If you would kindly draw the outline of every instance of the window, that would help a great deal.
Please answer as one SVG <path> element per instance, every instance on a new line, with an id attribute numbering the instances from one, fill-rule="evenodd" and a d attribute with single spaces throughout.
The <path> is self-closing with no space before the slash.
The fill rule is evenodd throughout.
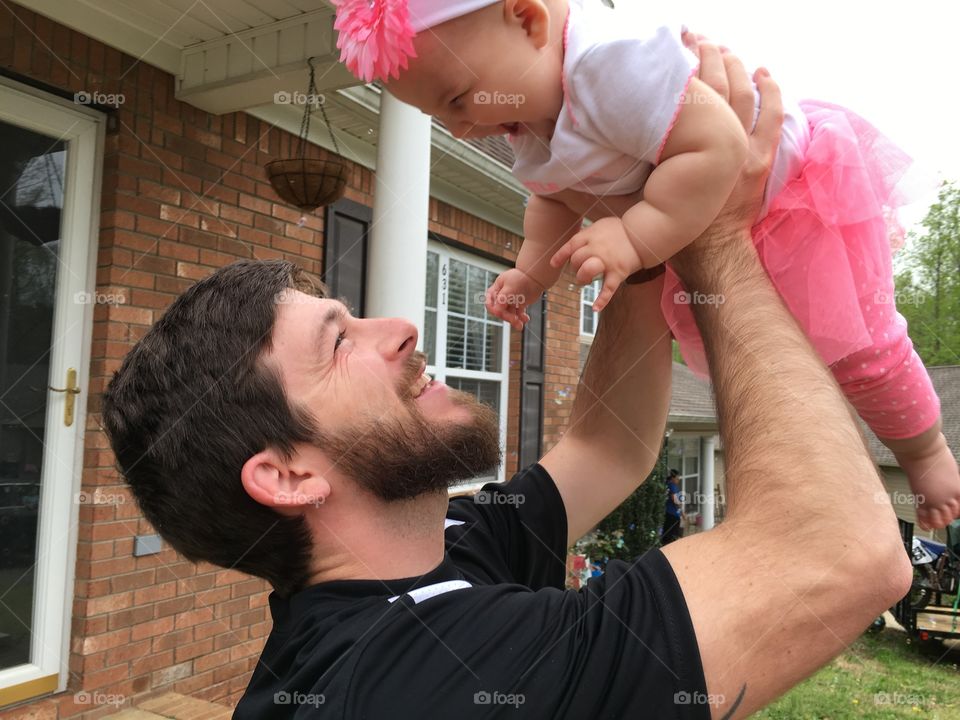
<path id="1" fill-rule="evenodd" d="M 593 305 L 600 291 L 602 282 L 599 278 L 581 288 L 581 335 L 594 337 L 599 320 L 599 314 L 593 310 Z"/>
<path id="2" fill-rule="evenodd" d="M 433 242 L 427 255 L 427 273 L 423 347 L 427 357 L 429 374 L 453 388 L 471 393 L 494 409 L 500 419 L 501 448 L 505 448 L 509 355 L 509 325 L 486 312 L 483 295 L 503 268 L 487 261 Z M 504 481 L 503 471 L 501 467 L 472 482 Z"/>
<path id="3" fill-rule="evenodd" d="M 674 435 L 669 439 L 668 452 L 668 469 L 677 469 L 680 475 L 679 483 L 682 492 L 685 505 L 685 512 L 690 513 L 699 512 L 702 495 L 700 489 L 700 436 L 679 436 Z"/>

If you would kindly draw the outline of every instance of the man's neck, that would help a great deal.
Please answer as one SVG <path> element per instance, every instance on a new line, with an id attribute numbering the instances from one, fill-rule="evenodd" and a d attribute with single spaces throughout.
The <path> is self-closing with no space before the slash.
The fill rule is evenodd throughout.
<path id="1" fill-rule="evenodd" d="M 314 537 L 317 541 L 309 585 L 335 580 L 354 579 L 371 579 L 388 580 L 422 576 L 436 568 L 444 558 L 444 524 L 448 503 L 448 493 L 444 490 L 408 501 L 385 503 L 367 495 L 358 495 L 327 504 L 310 517 Z"/>

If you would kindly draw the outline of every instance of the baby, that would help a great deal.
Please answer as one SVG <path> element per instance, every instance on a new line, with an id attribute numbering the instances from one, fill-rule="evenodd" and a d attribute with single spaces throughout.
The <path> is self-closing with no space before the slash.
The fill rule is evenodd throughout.
<path id="1" fill-rule="evenodd" d="M 367 81 L 380 79 L 397 98 L 439 118 L 457 138 L 508 134 L 516 156 L 513 172 L 532 193 L 524 215 L 524 240 L 514 268 L 502 273 L 488 292 L 487 310 L 520 329 L 527 318 L 525 308 L 556 282 L 568 261 L 582 285 L 601 275 L 604 284 L 594 306 L 599 312 L 631 273 L 659 266 L 699 236 L 716 218 L 737 181 L 747 148 L 743 124 L 719 95 L 697 78 L 698 57 L 684 46 L 681 28 L 653 22 L 638 9 L 613 9 L 598 0 L 335 0 L 341 55 L 351 72 Z M 941 431 L 939 400 L 893 303 L 892 253 L 903 236 L 893 212 L 900 202 L 895 187 L 911 161 L 854 112 L 811 100 L 787 110 L 782 139 L 753 236 L 761 259 L 776 288 L 858 412 L 896 456 L 916 495 L 918 520 L 923 527 L 943 527 L 960 514 L 960 472 Z M 706 357 L 689 303 L 707 300 L 688 294 L 668 267 L 660 306 L 689 367 L 706 377 Z"/>

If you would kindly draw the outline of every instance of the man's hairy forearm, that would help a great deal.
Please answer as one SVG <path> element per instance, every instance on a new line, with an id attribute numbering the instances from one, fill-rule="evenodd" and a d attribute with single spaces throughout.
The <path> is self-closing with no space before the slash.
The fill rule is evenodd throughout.
<path id="1" fill-rule="evenodd" d="M 576 396 L 568 432 L 593 444 L 602 444 L 610 450 L 611 459 L 635 465 L 637 484 L 644 479 L 643 467 L 654 464 L 659 452 L 669 406 L 671 357 L 669 332 L 658 306 L 664 280 L 658 278 L 642 284 L 624 286 L 603 313 Z"/>
<path id="2" fill-rule="evenodd" d="M 730 516 L 735 517 L 739 501 L 749 492 L 751 502 L 784 501 L 783 483 L 794 486 L 790 504 L 807 504 L 807 510 L 843 505 L 844 498 L 830 495 L 818 478 L 862 478 L 863 482 L 841 482 L 829 490 L 863 501 L 863 492 L 878 478 L 852 414 L 831 374 L 820 360 L 768 280 L 748 235 L 721 239 L 711 238 L 707 250 L 689 249 L 673 265 L 689 290 L 719 297 L 723 302 L 692 306 L 705 344 L 715 391 L 728 468 Z"/>

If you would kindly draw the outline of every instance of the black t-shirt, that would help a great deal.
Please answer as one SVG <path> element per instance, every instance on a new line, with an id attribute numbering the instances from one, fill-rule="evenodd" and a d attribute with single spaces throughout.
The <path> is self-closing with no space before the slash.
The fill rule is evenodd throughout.
<path id="1" fill-rule="evenodd" d="M 239 719 L 334 718 L 341 720 L 420 718 L 434 720 L 507 717 L 552 720 L 709 718 L 702 665 L 690 617 L 674 573 L 662 553 L 652 550 L 630 565 L 615 560 L 582 591 L 564 590 L 567 517 L 556 485 L 543 467 L 533 464 L 505 485 L 488 484 L 476 497 L 451 499 L 445 529 L 446 555 L 440 565 L 422 577 L 397 580 L 338 580 L 311 586 L 286 599 L 269 596 L 274 626 L 235 717 Z"/>

